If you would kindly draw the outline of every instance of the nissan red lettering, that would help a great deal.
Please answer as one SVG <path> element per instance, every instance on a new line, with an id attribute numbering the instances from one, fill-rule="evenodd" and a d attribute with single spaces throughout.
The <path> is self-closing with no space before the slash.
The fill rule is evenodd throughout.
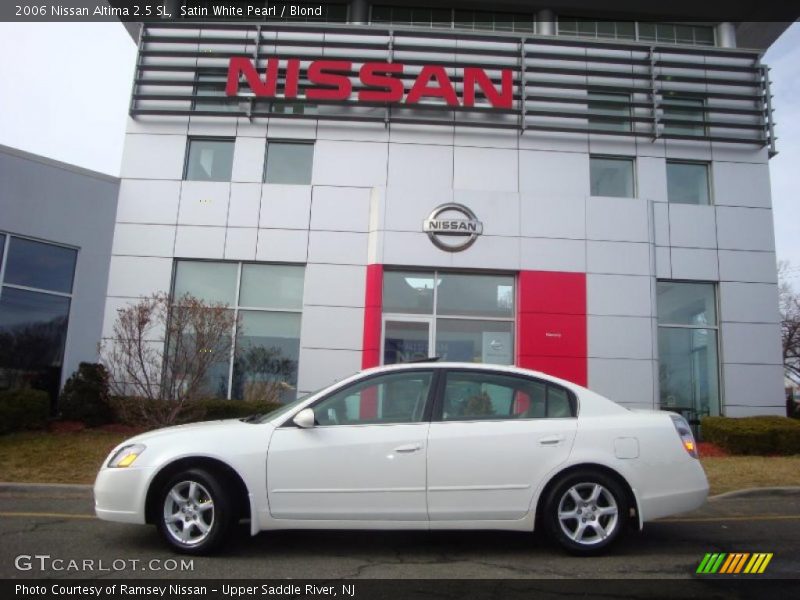
<path id="1" fill-rule="evenodd" d="M 458 68 L 463 74 L 463 98 L 460 99 L 446 68 L 438 65 L 424 65 L 408 91 L 399 77 L 406 71 L 403 63 L 369 62 L 363 64 L 358 71 L 358 79 L 364 87 L 357 92 L 357 100 L 363 102 L 376 102 L 416 104 L 426 98 L 443 99 L 448 106 L 475 106 L 476 94 L 481 93 L 493 108 L 509 109 L 513 107 L 513 74 L 511 69 L 498 69 L 500 76 L 499 89 L 484 69 L 473 67 Z M 294 58 L 284 60 L 273 58 L 267 60 L 262 77 L 251 59 L 246 57 L 231 57 L 229 64 L 226 91 L 227 96 L 238 96 L 240 84 L 244 81 L 255 96 L 275 97 L 279 94 L 278 81 L 279 71 L 284 71 L 283 98 L 297 98 L 301 73 L 300 60 Z M 313 86 L 306 89 L 306 98 L 310 100 L 348 100 L 353 94 L 351 77 L 353 65 L 349 60 L 318 60 L 310 63 L 304 75 Z"/>

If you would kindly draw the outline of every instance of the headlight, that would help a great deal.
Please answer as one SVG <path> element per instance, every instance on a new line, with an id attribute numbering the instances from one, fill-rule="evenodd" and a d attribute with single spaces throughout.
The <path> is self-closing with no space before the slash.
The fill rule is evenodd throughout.
<path id="1" fill-rule="evenodd" d="M 143 444 L 132 444 L 120 448 L 111 458 L 108 463 L 108 467 L 113 468 L 122 468 L 129 467 L 146 448 Z"/>

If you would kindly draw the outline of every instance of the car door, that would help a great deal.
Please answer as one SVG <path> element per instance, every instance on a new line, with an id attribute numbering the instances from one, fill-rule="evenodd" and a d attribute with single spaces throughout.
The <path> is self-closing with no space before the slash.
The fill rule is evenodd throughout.
<path id="1" fill-rule="evenodd" d="M 576 431 L 576 408 L 574 395 L 566 389 L 548 382 L 509 373 L 474 370 L 447 370 L 442 376 L 428 439 L 428 509 L 431 522 L 446 520 L 507 520 L 523 518 L 529 509 L 533 493 L 544 476 L 568 458 Z"/>
<path id="2" fill-rule="evenodd" d="M 267 461 L 267 482 L 270 513 L 276 519 L 329 520 L 384 520 L 427 521 L 425 478 L 425 456 L 434 374 L 432 369 L 405 369 L 367 377 L 330 394 L 314 404 L 316 426 L 306 429 L 297 428 L 290 420 L 276 430 L 271 439 Z"/>

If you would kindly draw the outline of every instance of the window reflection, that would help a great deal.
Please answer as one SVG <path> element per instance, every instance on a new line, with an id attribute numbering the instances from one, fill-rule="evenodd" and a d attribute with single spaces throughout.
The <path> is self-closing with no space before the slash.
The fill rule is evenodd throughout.
<path id="1" fill-rule="evenodd" d="M 9 253 L 6 265 L 4 283 L 64 293 L 71 293 L 77 252 L 76 250 L 55 245 L 17 237 L 12 237 L 10 241 Z"/>

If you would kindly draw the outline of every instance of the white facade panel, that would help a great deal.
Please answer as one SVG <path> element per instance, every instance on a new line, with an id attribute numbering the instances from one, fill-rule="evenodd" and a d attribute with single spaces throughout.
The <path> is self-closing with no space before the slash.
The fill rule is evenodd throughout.
<path id="1" fill-rule="evenodd" d="M 590 389 L 628 407 L 647 408 L 654 408 L 653 394 L 654 384 L 654 361 L 647 359 L 639 360 L 591 358 L 588 361 L 588 382 Z"/>
<path id="2" fill-rule="evenodd" d="M 537 194 L 521 193 L 520 198 L 520 225 L 521 235 L 531 237 L 565 238 L 582 240 L 586 238 L 586 196 L 545 196 Z"/>
<path id="3" fill-rule="evenodd" d="M 308 229 L 310 221 L 312 186 L 297 185 L 265 184 L 262 187 L 259 220 L 259 227 L 277 229 Z"/>
<path id="4" fill-rule="evenodd" d="M 726 364 L 723 369 L 725 396 L 725 416 L 734 417 L 773 414 L 784 416 L 786 409 L 783 385 L 783 367 L 779 365 L 756 365 Z"/>
<path id="5" fill-rule="evenodd" d="M 256 261 L 273 262 L 305 263 L 308 258 L 308 245 L 309 235 L 307 230 L 271 229 L 259 229 L 257 239 Z"/>
<path id="6" fill-rule="evenodd" d="M 230 198 L 227 219 L 227 225 L 230 227 L 257 227 L 259 223 L 259 217 L 262 187 L 260 183 L 231 183 Z"/>
<path id="7" fill-rule="evenodd" d="M 716 208 L 719 243 L 719 249 L 742 250 L 749 250 L 773 252 L 775 248 L 774 239 L 774 229 L 772 211 L 768 209 L 725 207 L 720 206 Z"/>
<path id="8" fill-rule="evenodd" d="M 586 242 L 582 240 L 537 238 L 520 238 L 520 267 L 525 270 L 559 271 L 572 272 L 586 272 Z"/>
<path id="9" fill-rule="evenodd" d="M 651 244 L 645 243 L 611 242 L 588 241 L 587 246 L 587 272 L 605 274 L 638 275 L 651 275 Z"/>
<path id="10" fill-rule="evenodd" d="M 769 168 L 767 164 L 756 164 L 721 162 L 714 162 L 712 179 L 714 188 L 714 200 L 716 205 L 771 208 Z"/>
<path id="11" fill-rule="evenodd" d="M 240 136 L 236 138 L 233 157 L 232 174 L 231 178 L 233 182 L 259 183 L 263 181 L 266 145 L 266 140 L 262 138 Z"/>
<path id="12" fill-rule="evenodd" d="M 180 180 L 183 174 L 187 138 L 182 135 L 163 135 L 133 134 L 129 133 L 126 137 L 120 174 L 121 178 L 138 179 L 157 179 Z"/>
<path id="13" fill-rule="evenodd" d="M 329 187 L 317 185 L 313 187 L 312 194 L 310 228 L 314 230 L 361 232 L 367 232 L 369 228 L 370 200 L 370 188 Z"/>
<path id="14" fill-rule="evenodd" d="M 196 226 L 179 226 L 176 233 L 175 252 L 176 257 L 189 258 L 222 259 L 224 255 L 226 228 L 222 227 Z"/>
<path id="15" fill-rule="evenodd" d="M 389 147 L 389 155 L 388 186 L 396 186 L 414 188 L 422 188 L 426 190 L 450 190 L 453 186 L 454 151 L 452 146 L 417 144 L 403 144 L 391 143 Z"/>
<path id="16" fill-rule="evenodd" d="M 351 307 L 304 305 L 303 310 L 303 315 L 301 339 L 301 346 L 305 348 L 317 348 L 361 350 L 363 338 L 363 309 Z"/>
<path id="17" fill-rule="evenodd" d="M 117 255 L 168 257 L 173 256 L 175 240 L 176 227 L 169 225 L 160 225 L 116 224 L 114 235 L 114 240 L 112 246 L 112 254 Z"/>
<path id="18" fill-rule="evenodd" d="M 231 183 L 221 182 L 211 182 L 183 181 L 181 188 L 181 193 L 178 220 L 178 225 L 195 225 L 224 226 L 227 221 L 231 187 Z"/>
<path id="19" fill-rule="evenodd" d="M 671 246 L 694 248 L 716 248 L 717 244 L 716 221 L 714 206 L 706 206 L 669 203 L 669 224 L 670 242 Z"/>
<path id="20" fill-rule="evenodd" d="M 586 280 L 587 284 L 587 311 L 589 315 L 649 316 L 653 314 L 650 294 L 651 278 L 644 276 L 595 274 L 589 273 Z"/>
<path id="21" fill-rule="evenodd" d="M 754 364 L 763 364 L 778 365 L 782 364 L 782 354 L 780 344 L 780 324 L 755 324 L 723 322 L 721 326 L 722 358 L 725 363 Z"/>
<path id="22" fill-rule="evenodd" d="M 300 394 L 316 391 L 359 371 L 361 367 L 362 355 L 361 350 L 338 350 L 307 348 L 301 347 L 299 357 L 298 390 Z"/>
<path id="23" fill-rule="evenodd" d="M 483 235 L 467 250 L 453 254 L 451 263 L 453 267 L 462 268 L 476 268 L 510 270 L 518 270 L 520 266 L 520 238 Z"/>
<path id="24" fill-rule="evenodd" d="M 636 162 L 636 176 L 638 192 L 638 197 L 655 202 L 667 202 L 666 159 L 654 157 L 638 156 Z"/>
<path id="25" fill-rule="evenodd" d="M 306 266 L 303 304 L 308 305 L 354 307 L 363 307 L 365 303 L 366 267 L 362 266 L 319 264 L 311 263 Z"/>
<path id="26" fill-rule="evenodd" d="M 385 186 L 387 175 L 388 144 L 384 143 L 332 141 L 328 140 L 320 140 L 315 144 L 312 180 L 313 185 L 321 185 L 363 187 Z"/>
<path id="27" fill-rule="evenodd" d="M 716 250 L 710 249 L 684 248 L 672 247 L 671 252 L 671 262 L 672 278 L 683 280 L 716 281 L 719 277 L 718 258 Z"/>
<path id="28" fill-rule="evenodd" d="M 349 264 L 362 265 L 367 264 L 368 234 L 362 233 L 316 231 L 311 231 L 309 235 L 308 256 L 309 262 L 336 264 Z"/>
<path id="29" fill-rule="evenodd" d="M 780 316 L 778 308 L 778 294 L 777 285 L 766 283 L 743 283 L 723 282 L 719 284 L 720 294 L 720 316 L 722 321 L 753 323 L 780 323 Z"/>
<path id="30" fill-rule="evenodd" d="M 120 223 L 135 223 L 176 224 L 181 185 L 179 181 L 170 181 L 123 179 L 120 184 L 116 221 Z"/>
<path id="31" fill-rule="evenodd" d="M 587 238 L 591 240 L 608 241 L 648 242 L 650 238 L 650 232 L 648 212 L 648 203 L 638 198 L 625 198 L 587 197 L 586 218 Z"/>
<path id="32" fill-rule="evenodd" d="M 518 192 L 518 151 L 509 149 L 483 148 L 456 146 L 454 150 L 454 187 L 458 189 L 479 190 L 489 192 L 493 191 L 508 192 Z"/>
<path id="33" fill-rule="evenodd" d="M 108 290 L 108 296 L 125 297 L 132 298 L 146 296 L 159 292 L 168 292 L 171 286 L 172 264 L 172 258 L 112 256 L 110 266 Z"/>
<path id="34" fill-rule="evenodd" d="M 254 227 L 249 228 L 229 227 L 226 231 L 224 258 L 227 260 L 235 260 L 250 261 L 255 260 L 256 256 L 258 229 Z"/>
<path id="35" fill-rule="evenodd" d="M 777 282 L 776 259 L 774 252 L 758 252 L 723 250 L 718 251 L 719 260 L 720 280 L 725 281 L 757 282 L 772 283 Z"/>
<path id="36" fill-rule="evenodd" d="M 590 358 L 610 358 L 651 359 L 653 355 L 653 319 L 641 317 L 598 316 L 590 314 L 587 319 L 588 325 L 588 353 Z"/>
<path id="37" fill-rule="evenodd" d="M 537 151 L 519 150 L 519 188 L 521 193 L 526 193 L 539 198 L 584 197 L 589 194 L 589 155 L 569 152 Z"/>

